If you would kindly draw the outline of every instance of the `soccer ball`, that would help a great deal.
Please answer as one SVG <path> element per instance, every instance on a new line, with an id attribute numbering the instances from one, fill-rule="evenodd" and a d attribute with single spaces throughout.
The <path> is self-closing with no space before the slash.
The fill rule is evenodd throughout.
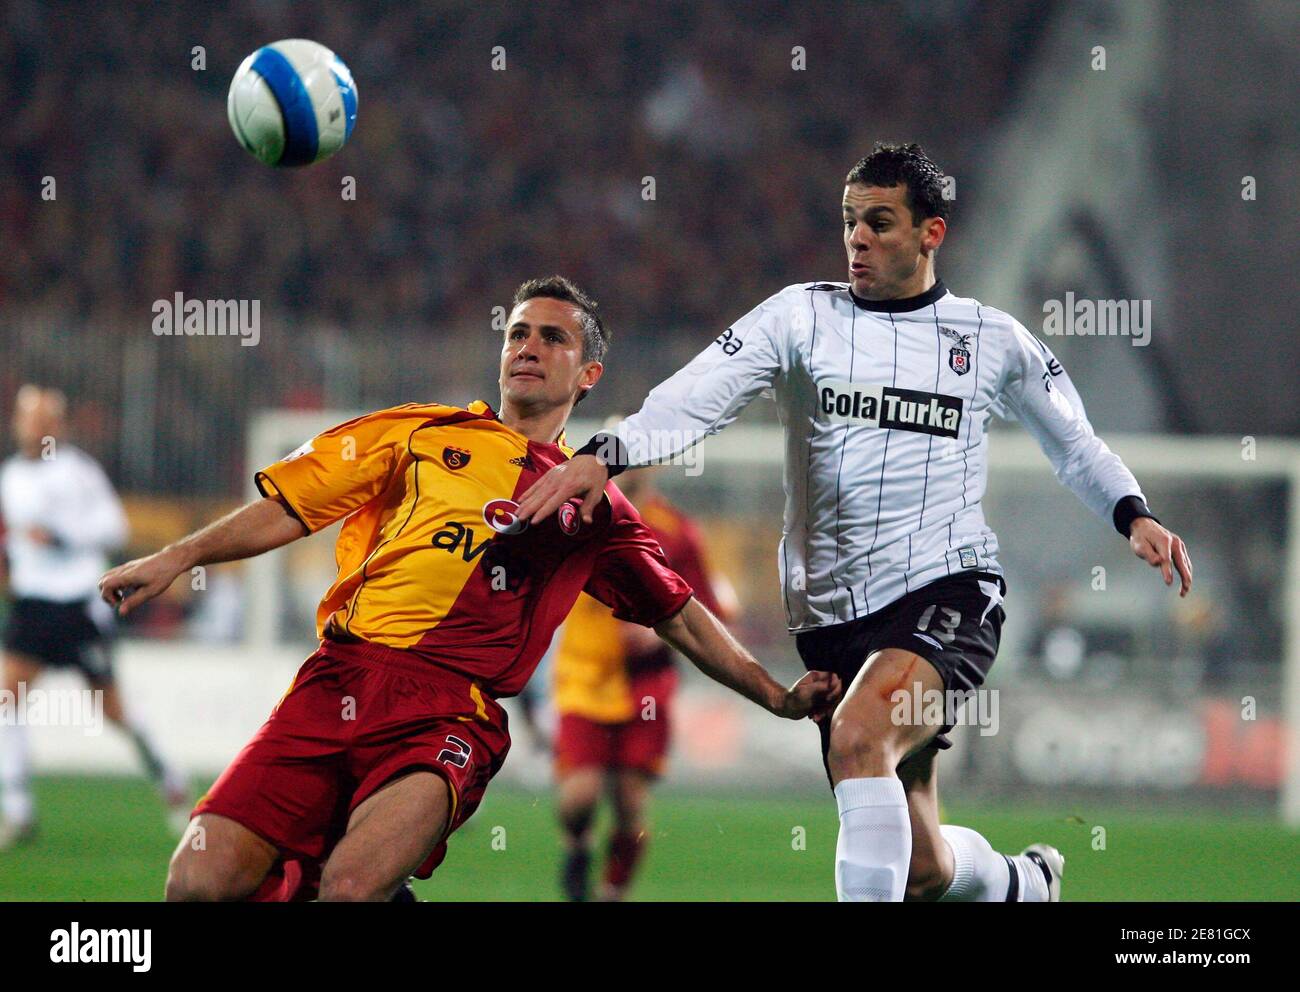
<path id="1" fill-rule="evenodd" d="M 248 56 L 236 71 L 229 90 L 227 110 L 231 127 L 243 147 L 263 163 L 273 166 L 300 166 L 323 160 L 338 151 L 352 134 L 357 114 L 357 90 L 349 69 L 331 50 L 311 40 L 291 39 L 268 44 Z"/>

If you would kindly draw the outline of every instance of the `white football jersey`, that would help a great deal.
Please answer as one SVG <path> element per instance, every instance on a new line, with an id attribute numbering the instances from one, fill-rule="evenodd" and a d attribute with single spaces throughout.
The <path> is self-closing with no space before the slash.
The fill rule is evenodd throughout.
<path id="1" fill-rule="evenodd" d="M 804 283 L 784 289 L 733 324 L 686 366 L 653 390 L 640 410 L 614 428 L 626 447 L 632 468 L 667 459 L 730 424 L 753 398 L 772 389 L 785 433 L 785 509 L 779 564 L 788 625 L 792 632 L 844 622 L 876 612 L 913 589 L 948 575 L 977 571 L 1001 574 L 997 540 L 980 510 L 986 484 L 989 416 L 1021 420 L 1049 457 L 1059 480 L 1107 521 L 1121 497 L 1142 495 L 1134 476 L 1094 433 L 1074 386 L 1048 348 L 1009 315 L 969 298 L 956 297 L 938 281 L 931 290 L 914 298 L 874 302 L 857 299 L 845 283 Z"/>
<path id="2" fill-rule="evenodd" d="M 122 546 L 128 533 L 124 510 L 106 475 L 95 460 L 70 444 L 59 442 L 54 450 L 54 457 L 29 459 L 15 453 L 0 467 L 0 514 L 4 519 L 10 590 L 14 596 L 64 602 L 82 601 L 96 596 L 98 579 L 107 567 L 106 551 Z M 28 533 L 34 528 L 44 529 L 55 538 L 53 544 L 33 541 Z"/>

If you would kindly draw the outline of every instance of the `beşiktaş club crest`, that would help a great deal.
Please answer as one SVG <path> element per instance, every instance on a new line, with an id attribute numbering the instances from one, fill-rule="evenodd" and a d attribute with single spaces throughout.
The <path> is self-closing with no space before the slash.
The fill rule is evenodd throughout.
<path id="1" fill-rule="evenodd" d="M 442 452 L 442 459 L 447 468 L 454 471 L 464 467 L 471 461 L 471 453 L 466 450 L 452 446 L 445 446 Z"/>
<path id="2" fill-rule="evenodd" d="M 953 372 L 959 376 L 969 373 L 971 366 L 971 354 L 968 346 L 972 335 L 963 335 L 950 327 L 940 326 L 938 331 L 956 343 L 950 348 L 949 359 L 949 365 Z"/>

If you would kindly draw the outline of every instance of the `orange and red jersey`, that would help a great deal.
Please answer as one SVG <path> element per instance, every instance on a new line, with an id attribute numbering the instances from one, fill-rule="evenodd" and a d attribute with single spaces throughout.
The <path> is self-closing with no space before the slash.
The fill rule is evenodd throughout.
<path id="1" fill-rule="evenodd" d="M 526 684 L 557 628 L 583 590 L 627 621 L 652 626 L 676 613 L 692 595 L 691 587 L 668 566 L 657 541 L 616 487 L 610 484 L 590 526 L 584 524 L 571 503 L 546 520 L 521 526 L 515 517 L 516 499 L 550 468 L 573 454 L 564 444 L 537 444 L 505 426 L 487 404 L 477 400 L 466 409 L 435 404 L 408 404 L 366 415 L 323 432 L 292 454 L 255 474 L 261 493 L 282 498 L 312 533 L 346 516 L 336 546 L 337 576 L 317 610 L 317 635 L 348 636 L 413 652 L 434 664 L 464 674 L 493 696 L 512 696 Z"/>
<path id="2" fill-rule="evenodd" d="M 574 714 L 599 723 L 619 723 L 632 719 L 638 708 L 634 679 L 672 664 L 671 650 L 662 642 L 647 651 L 627 645 L 621 621 L 607 606 L 585 594 L 579 597 L 563 627 L 553 664 L 554 706 L 560 714 Z M 639 508 L 642 518 L 660 544 L 671 568 L 690 584 L 697 599 L 713 612 L 721 612 L 707 569 L 702 538 L 696 524 L 657 493 L 645 500 Z"/>

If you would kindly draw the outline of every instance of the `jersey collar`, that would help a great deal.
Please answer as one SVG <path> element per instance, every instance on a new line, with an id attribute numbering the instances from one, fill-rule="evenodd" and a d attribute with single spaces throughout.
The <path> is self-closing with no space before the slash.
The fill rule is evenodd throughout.
<path id="1" fill-rule="evenodd" d="M 867 311 L 894 313 L 915 311 L 932 305 L 949 292 L 941 279 L 936 279 L 934 285 L 924 293 L 910 297 L 876 301 L 867 300 L 857 297 L 850 288 L 849 292 L 856 306 Z"/>
<path id="2" fill-rule="evenodd" d="M 512 433 L 516 433 L 501 422 L 498 413 L 486 401 L 476 400 L 469 404 L 468 411 L 472 413 L 497 422 L 504 429 Z M 553 445 L 562 449 L 566 447 L 567 443 L 566 430 L 562 429 Z M 534 442 L 523 438 L 528 444 L 541 444 L 541 442 Z"/>

